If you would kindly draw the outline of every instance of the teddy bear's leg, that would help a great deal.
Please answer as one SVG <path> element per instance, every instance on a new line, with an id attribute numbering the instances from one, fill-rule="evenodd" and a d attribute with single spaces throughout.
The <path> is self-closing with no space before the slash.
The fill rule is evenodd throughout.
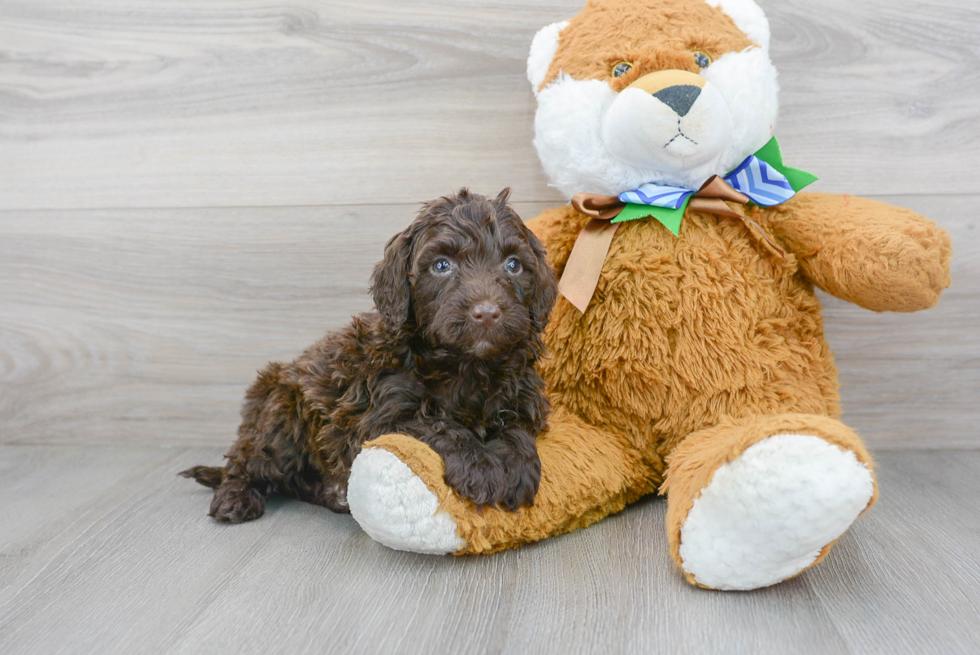
<path id="1" fill-rule="evenodd" d="M 829 417 L 800 414 L 784 414 L 725 423 L 689 435 L 670 456 L 663 490 L 668 494 L 667 532 L 672 555 L 690 583 L 709 588 L 746 590 L 771 585 L 796 575 L 820 561 L 852 523 L 878 496 L 871 458 L 857 435 L 842 423 Z"/>
<path id="2" fill-rule="evenodd" d="M 624 442 L 583 422 L 558 408 L 549 420 L 549 430 L 538 438 L 538 450 L 542 465 L 541 483 L 532 507 L 525 507 L 516 512 L 485 508 L 479 512 L 473 504 L 459 497 L 445 483 L 443 461 L 430 447 L 406 435 L 387 435 L 367 443 L 354 461 L 349 482 L 348 500 L 353 517 L 373 539 L 398 550 L 438 554 L 486 553 L 517 546 L 585 526 L 623 508 L 627 502 L 653 490 L 648 472 Z"/>

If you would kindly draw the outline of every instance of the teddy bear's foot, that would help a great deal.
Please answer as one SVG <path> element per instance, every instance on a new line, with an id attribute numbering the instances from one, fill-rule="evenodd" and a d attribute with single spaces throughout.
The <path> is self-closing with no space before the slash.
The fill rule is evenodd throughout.
<path id="1" fill-rule="evenodd" d="M 833 419 L 800 415 L 785 415 L 738 426 L 721 426 L 692 435 L 672 458 L 668 482 L 670 488 L 668 521 L 674 554 L 689 580 L 703 587 L 730 590 L 745 590 L 768 586 L 794 576 L 821 560 L 828 550 L 875 498 L 875 482 L 866 451 L 851 431 Z M 700 475 L 711 474 L 706 484 L 684 485 L 678 476 L 700 467 Z M 678 508 L 685 505 L 689 509 L 678 523 Z M 790 426 L 789 430 L 771 430 Z"/>
<path id="2" fill-rule="evenodd" d="M 870 473 L 850 451 L 845 452 L 818 437 L 781 433 L 754 444 L 735 460 L 719 468 L 692 508 L 681 531 L 680 553 L 684 568 L 699 584 L 718 589 L 750 589 L 767 586 L 794 576 L 813 564 L 827 545 L 838 539 L 864 509 L 871 498 L 874 486 Z"/>
<path id="3" fill-rule="evenodd" d="M 440 500 L 413 471 L 393 453 L 381 448 L 368 448 L 359 453 L 353 463 L 349 480 L 347 498 L 351 513 L 362 529 L 375 540 L 393 549 L 429 554 L 446 554 L 458 551 L 466 546 L 466 542 L 458 536 L 456 523 L 448 513 L 439 509 Z"/>

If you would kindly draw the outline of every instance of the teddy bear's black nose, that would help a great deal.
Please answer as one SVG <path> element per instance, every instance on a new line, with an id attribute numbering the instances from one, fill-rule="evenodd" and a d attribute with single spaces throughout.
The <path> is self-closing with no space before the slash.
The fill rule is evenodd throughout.
<path id="1" fill-rule="evenodd" d="M 677 85 L 665 88 L 652 94 L 656 98 L 673 109 L 681 117 L 685 116 L 689 111 L 699 96 L 702 89 L 696 86 L 690 85 Z"/>

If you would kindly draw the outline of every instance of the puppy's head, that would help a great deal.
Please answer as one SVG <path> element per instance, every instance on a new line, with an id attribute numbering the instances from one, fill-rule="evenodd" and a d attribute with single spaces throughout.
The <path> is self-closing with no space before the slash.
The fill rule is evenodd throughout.
<path id="1" fill-rule="evenodd" d="M 417 331 L 431 346 L 451 349 L 464 355 L 485 359 L 497 358 L 528 338 L 535 338 L 544 329 L 556 297 L 557 280 L 546 260 L 544 248 L 507 203 L 509 188 L 492 200 L 465 190 L 425 204 L 416 220 L 387 244 L 384 259 L 376 266 L 372 280 L 372 292 L 385 329 L 390 332 Z"/>

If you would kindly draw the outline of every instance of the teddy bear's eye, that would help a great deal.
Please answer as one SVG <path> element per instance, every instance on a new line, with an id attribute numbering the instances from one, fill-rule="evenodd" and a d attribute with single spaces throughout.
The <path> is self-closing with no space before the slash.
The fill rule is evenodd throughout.
<path id="1" fill-rule="evenodd" d="M 698 51 L 694 53 L 694 58 L 697 65 L 702 69 L 707 68 L 711 64 L 712 60 L 710 56 L 703 52 Z"/>
<path id="2" fill-rule="evenodd" d="M 625 61 L 617 64 L 613 67 L 612 72 L 613 77 L 620 77 L 626 74 L 634 66 L 630 63 Z"/>

